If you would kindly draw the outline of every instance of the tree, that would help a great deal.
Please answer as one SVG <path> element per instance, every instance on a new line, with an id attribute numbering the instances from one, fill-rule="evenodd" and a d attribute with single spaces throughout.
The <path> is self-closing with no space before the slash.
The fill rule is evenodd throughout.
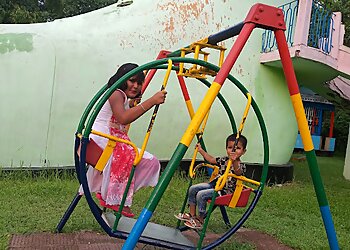
<path id="1" fill-rule="evenodd" d="M 91 11 L 104 7 L 117 2 L 117 0 L 4 0 L 0 2 L 0 23 L 9 23 L 13 24 L 20 23 L 28 23 L 45 22 L 52 21 L 56 19 L 61 18 L 82 14 Z"/>
<path id="2" fill-rule="evenodd" d="M 323 3 L 327 8 L 329 8 L 334 12 L 341 12 L 342 14 L 342 21 L 345 26 L 345 32 L 344 41 L 344 45 L 350 47 L 350 1 L 348 0 L 323 0 L 319 2 Z"/>
<path id="3" fill-rule="evenodd" d="M 345 152 L 347 141 L 349 129 L 350 115 L 350 100 L 340 99 L 339 103 L 334 103 L 335 107 L 334 131 L 334 135 L 337 139 L 336 148 L 337 151 Z M 342 22 L 345 26 L 344 45 L 350 47 L 350 0 L 322 0 L 321 3 L 323 3 L 326 8 L 330 8 L 334 12 L 342 12 Z"/>
<path id="4" fill-rule="evenodd" d="M 77 15 L 89 12 L 109 5 L 118 2 L 115 0 L 63 0 L 63 16 L 66 17 Z"/>

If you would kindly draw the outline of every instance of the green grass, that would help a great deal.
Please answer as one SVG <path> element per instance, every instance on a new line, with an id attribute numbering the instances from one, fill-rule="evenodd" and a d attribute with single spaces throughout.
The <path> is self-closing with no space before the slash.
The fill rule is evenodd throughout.
<path id="1" fill-rule="evenodd" d="M 11 234 L 22 234 L 34 232 L 54 232 L 57 224 L 77 191 L 78 185 L 74 177 L 67 174 L 63 176 L 53 172 L 40 174 L 34 178 L 30 172 L 19 172 L 12 174 L 0 173 L 0 204 L 4 204 L 0 216 L 0 249 L 6 249 L 10 238 Z M 266 187 L 258 204 L 244 226 L 264 232 L 274 236 L 281 242 L 295 249 L 328 249 L 328 243 L 308 168 L 307 162 L 293 162 L 295 179 L 293 183 L 280 186 Z M 332 214 L 339 243 L 341 249 L 350 249 L 350 210 L 346 208 L 350 203 L 350 181 L 346 181 L 342 176 L 344 161 L 344 157 L 317 157 L 326 192 Z M 176 221 L 173 214 L 180 210 L 188 183 L 186 179 L 175 175 L 152 217 L 152 221 L 174 227 Z M 85 230 L 102 231 L 93 217 L 85 200 L 82 198 L 63 230 L 65 232 L 73 232 Z M 135 195 L 133 207 L 134 212 L 140 213 L 153 189 L 148 188 L 142 190 Z M 214 211 L 210 223 L 209 230 L 220 233 L 226 230 L 220 217 L 219 211 Z M 254 249 L 250 245 L 236 243 L 233 239 L 219 249 Z M 229 209 L 229 215 L 232 222 L 239 218 L 244 209 Z"/>
<path id="2" fill-rule="evenodd" d="M 327 249 L 329 248 L 327 239 L 315 193 L 307 163 L 306 162 L 294 162 L 294 174 L 295 178 L 293 183 L 279 187 L 275 186 L 266 188 L 260 202 L 249 219 L 246 224 L 247 227 L 258 229 L 276 237 L 282 242 L 294 248 L 301 249 Z M 318 163 L 323 181 L 327 197 L 330 207 L 339 243 L 341 249 L 350 249 L 350 210 L 346 208 L 350 202 L 350 181 L 346 181 L 343 175 L 344 157 L 318 157 Z"/>

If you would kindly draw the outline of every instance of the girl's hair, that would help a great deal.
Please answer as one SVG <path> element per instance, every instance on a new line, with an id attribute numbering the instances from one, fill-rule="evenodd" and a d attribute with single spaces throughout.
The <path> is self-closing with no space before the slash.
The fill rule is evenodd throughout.
<path id="1" fill-rule="evenodd" d="M 138 67 L 138 65 L 133 63 L 126 63 L 124 64 L 118 68 L 117 72 L 109 79 L 108 84 L 107 82 L 108 87 L 111 87 L 113 84 L 127 73 L 134 69 Z M 136 81 L 140 84 L 144 81 L 145 77 L 143 72 L 142 71 L 138 73 L 133 77 L 136 77 Z M 124 91 L 127 89 L 127 83 L 125 80 L 118 88 Z"/>
<path id="2" fill-rule="evenodd" d="M 245 136 L 241 135 L 240 135 L 238 139 L 239 142 L 241 142 L 243 149 L 246 149 L 247 145 L 247 140 Z M 231 141 L 235 142 L 237 134 L 232 134 L 228 136 L 226 140 L 226 148 L 227 148 L 229 140 L 230 141 Z"/>

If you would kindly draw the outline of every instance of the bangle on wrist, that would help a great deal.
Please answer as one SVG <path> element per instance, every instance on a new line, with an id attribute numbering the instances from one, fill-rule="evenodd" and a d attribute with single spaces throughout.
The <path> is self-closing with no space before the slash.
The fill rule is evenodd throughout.
<path id="1" fill-rule="evenodd" d="M 144 111 L 146 112 L 147 111 L 142 104 L 141 102 L 139 105 L 143 110 Z"/>

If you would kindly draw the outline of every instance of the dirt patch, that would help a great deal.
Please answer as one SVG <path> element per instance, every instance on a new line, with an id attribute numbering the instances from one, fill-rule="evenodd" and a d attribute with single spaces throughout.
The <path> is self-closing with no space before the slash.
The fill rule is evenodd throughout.
<path id="1" fill-rule="evenodd" d="M 122 240 L 110 237 L 105 234 L 93 232 L 79 232 L 75 233 L 62 233 L 58 234 L 50 233 L 36 233 L 24 235 L 13 235 L 11 238 L 8 250 L 30 249 L 28 250 L 42 250 L 46 249 L 55 250 L 66 250 L 70 249 L 74 250 L 87 249 L 102 249 L 107 250 L 112 249 L 114 250 L 122 248 L 124 241 Z M 255 246 L 257 250 L 269 249 L 280 250 L 289 250 L 293 249 L 280 243 L 273 237 L 260 232 L 248 229 L 240 229 L 233 237 L 238 241 L 244 243 L 249 243 Z M 219 235 L 211 233 L 208 233 L 204 241 L 204 245 L 212 241 L 218 239 Z M 185 233 L 186 236 L 194 242 L 196 242 L 198 238 L 198 234 L 191 230 Z M 150 246 L 139 243 L 135 249 L 163 249 L 158 247 Z"/>
<path id="2" fill-rule="evenodd" d="M 248 243 L 255 245 L 256 249 L 259 250 L 271 249 L 278 250 L 292 250 L 292 248 L 282 244 L 273 237 L 267 234 L 258 231 L 247 229 L 241 228 L 234 236 L 238 241 Z"/>
<path id="3" fill-rule="evenodd" d="M 258 250 L 274 249 L 275 250 L 292 250 L 292 248 L 284 245 L 279 242 L 273 237 L 267 234 L 254 230 L 249 229 L 241 228 L 232 236 L 233 239 L 241 243 L 248 243 L 254 246 Z M 202 244 L 206 245 L 218 239 L 220 235 L 212 233 L 207 233 L 205 238 Z M 187 238 L 192 240 L 196 244 L 199 238 L 198 234 L 192 230 L 183 233 L 187 236 Z"/>

